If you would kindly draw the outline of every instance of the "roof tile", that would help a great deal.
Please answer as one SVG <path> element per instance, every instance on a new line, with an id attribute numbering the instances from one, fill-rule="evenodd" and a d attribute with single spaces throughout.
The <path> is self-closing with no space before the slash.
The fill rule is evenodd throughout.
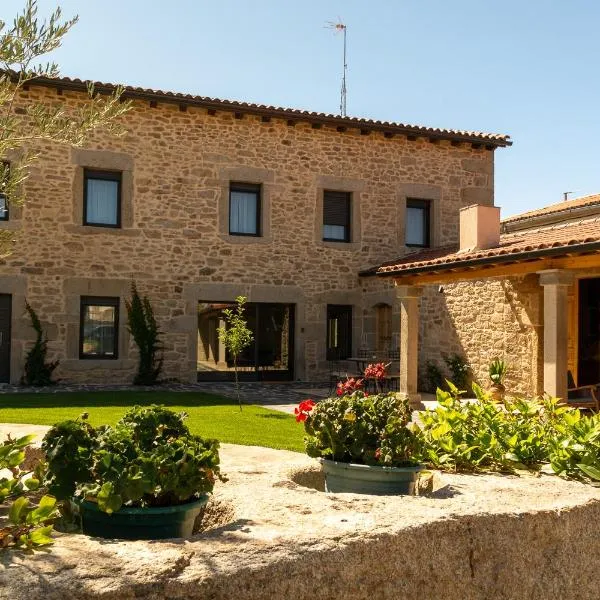
<path id="1" fill-rule="evenodd" d="M 567 250 L 570 246 L 600 242 L 600 217 L 591 219 L 564 223 L 552 226 L 501 235 L 499 246 L 490 249 L 459 252 L 457 246 L 451 246 L 426 250 L 410 254 L 396 260 L 385 263 L 364 273 L 374 273 L 382 275 L 399 274 L 416 269 L 430 268 L 433 272 L 438 267 L 460 266 L 467 261 L 512 255 L 516 258 L 525 253 L 563 247 Z"/>

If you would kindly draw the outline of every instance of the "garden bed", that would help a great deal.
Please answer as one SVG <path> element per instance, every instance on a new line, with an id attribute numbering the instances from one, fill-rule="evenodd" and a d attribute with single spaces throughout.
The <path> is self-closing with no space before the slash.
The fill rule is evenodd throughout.
<path id="1" fill-rule="evenodd" d="M 600 523 L 600 489 L 546 475 L 540 478 L 488 475 L 440 475 L 431 494 L 414 497 L 384 497 L 324 494 L 314 470 L 316 462 L 298 453 L 223 444 L 222 469 L 231 481 L 218 486 L 203 523 L 204 532 L 189 540 L 158 542 L 123 542 L 93 539 L 78 535 L 58 534 L 54 547 L 29 555 L 14 551 L 0 553 L 0 598 L 91 599 L 241 598 L 245 600 L 280 598 L 401 598 L 405 599 L 450 598 L 478 599 L 501 598 L 597 599 L 598 527 Z"/>

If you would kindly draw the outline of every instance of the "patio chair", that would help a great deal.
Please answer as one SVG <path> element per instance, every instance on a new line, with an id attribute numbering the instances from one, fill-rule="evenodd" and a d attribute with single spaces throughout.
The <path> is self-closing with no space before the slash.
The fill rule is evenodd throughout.
<path id="1" fill-rule="evenodd" d="M 600 412 L 599 390 L 600 383 L 582 386 L 576 386 L 571 371 L 568 371 L 568 379 L 567 404 L 572 407 L 596 412 Z"/>

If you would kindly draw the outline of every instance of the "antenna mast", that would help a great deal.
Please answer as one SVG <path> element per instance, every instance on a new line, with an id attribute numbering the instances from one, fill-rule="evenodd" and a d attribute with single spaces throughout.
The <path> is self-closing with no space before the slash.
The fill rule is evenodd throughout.
<path id="1" fill-rule="evenodd" d="M 341 32 L 343 35 L 343 70 L 340 97 L 340 114 L 343 118 L 347 116 L 346 108 L 347 90 L 346 86 L 347 64 L 347 26 L 343 23 L 339 17 L 337 22 L 328 22 L 328 28 L 333 29 L 335 33 Z"/>

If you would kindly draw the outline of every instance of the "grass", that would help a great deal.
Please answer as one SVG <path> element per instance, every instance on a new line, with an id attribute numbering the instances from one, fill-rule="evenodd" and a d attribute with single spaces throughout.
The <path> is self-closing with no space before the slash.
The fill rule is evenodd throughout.
<path id="1" fill-rule="evenodd" d="M 76 418 L 85 411 L 89 414 L 89 421 L 92 425 L 113 424 L 133 405 L 161 404 L 175 411 L 185 411 L 188 415 L 187 424 L 192 432 L 207 438 L 214 438 L 226 443 L 261 446 L 303 452 L 303 429 L 291 415 L 253 405 L 244 405 L 241 414 L 236 401 L 213 395 L 191 392 L 152 392 L 123 391 L 115 392 L 0 394 L 0 423 L 23 423 L 41 425 L 51 425 L 63 420 Z"/>

